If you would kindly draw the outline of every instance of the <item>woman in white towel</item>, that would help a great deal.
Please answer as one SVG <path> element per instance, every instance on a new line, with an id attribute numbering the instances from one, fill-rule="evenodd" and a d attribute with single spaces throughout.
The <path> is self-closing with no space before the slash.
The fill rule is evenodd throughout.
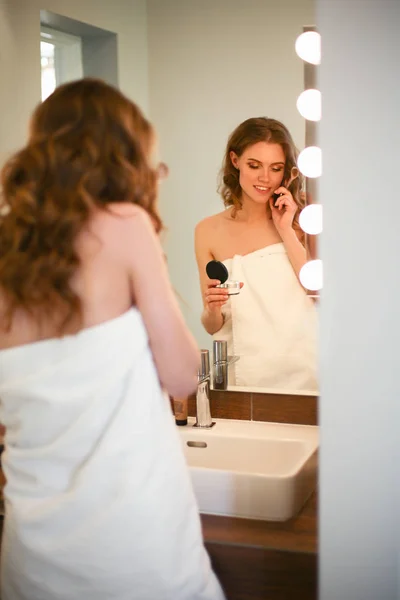
<path id="1" fill-rule="evenodd" d="M 297 390 L 313 390 L 317 389 L 316 372 L 316 309 L 299 282 L 299 272 L 307 260 L 302 231 L 298 224 L 298 216 L 304 204 L 302 191 L 303 179 L 296 166 L 298 152 L 287 128 L 277 120 L 262 117 L 248 119 L 237 127 L 229 138 L 224 159 L 220 191 L 226 209 L 203 220 L 196 227 L 195 244 L 204 308 L 201 320 L 205 329 L 217 339 L 227 339 L 230 354 L 241 357 L 234 365 L 233 384 Z M 217 287 L 219 281 L 207 279 L 206 266 L 210 260 L 222 261 L 228 269 L 230 279 L 242 281 L 243 287 L 239 295 L 229 297 L 225 289 Z"/>
<path id="2" fill-rule="evenodd" d="M 1 555 L 1 600 L 221 600 L 223 596 L 203 544 L 199 516 L 186 463 L 166 392 L 177 396 L 191 393 L 196 388 L 199 351 L 182 318 L 168 276 L 158 234 L 163 227 L 156 208 L 157 180 L 161 170 L 152 163 L 154 140 L 153 130 L 138 108 L 117 90 L 98 80 L 85 79 L 59 87 L 34 113 L 26 146 L 7 163 L 2 172 L 2 196 L 0 216 L 0 421 L 6 428 L 2 465 L 7 481 L 4 491 L 5 515 Z"/>

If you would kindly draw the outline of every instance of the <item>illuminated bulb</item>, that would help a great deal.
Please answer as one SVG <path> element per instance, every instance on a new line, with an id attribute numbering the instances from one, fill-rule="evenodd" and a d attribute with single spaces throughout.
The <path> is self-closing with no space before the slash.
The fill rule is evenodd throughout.
<path id="1" fill-rule="evenodd" d="M 319 90 L 313 89 L 308 89 L 300 94 L 297 100 L 297 108 L 301 115 L 306 119 L 312 121 L 320 121 L 321 117 L 321 94 Z"/>
<path id="2" fill-rule="evenodd" d="M 322 221 L 322 205 L 318 204 L 312 204 L 305 207 L 301 212 L 299 218 L 299 222 L 300 226 L 305 233 L 312 235 L 317 235 L 321 233 L 323 228 Z"/>
<path id="3" fill-rule="evenodd" d="M 320 148 L 315 146 L 311 146 L 306 148 L 299 154 L 297 164 L 299 169 L 305 177 L 314 178 L 319 177 L 322 172 L 322 153 Z"/>
<path id="4" fill-rule="evenodd" d="M 301 269 L 299 275 L 300 281 L 303 287 L 311 291 L 318 291 L 322 289 L 323 285 L 323 279 L 322 260 L 317 259 L 307 262 Z"/>
<path id="5" fill-rule="evenodd" d="M 308 31 L 300 35 L 296 40 L 295 45 L 295 49 L 298 56 L 302 59 L 307 62 L 315 65 L 319 65 L 321 61 L 321 38 L 320 34 L 314 31 Z"/>

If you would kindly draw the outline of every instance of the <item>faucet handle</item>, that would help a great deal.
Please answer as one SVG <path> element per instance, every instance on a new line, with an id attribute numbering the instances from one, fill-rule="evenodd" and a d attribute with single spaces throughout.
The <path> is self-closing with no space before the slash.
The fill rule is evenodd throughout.
<path id="1" fill-rule="evenodd" d="M 198 377 L 199 381 L 204 380 L 204 379 L 209 377 L 210 375 L 210 366 L 209 351 L 205 349 L 200 350 L 201 357 L 201 361 L 200 366 L 198 372 Z"/>

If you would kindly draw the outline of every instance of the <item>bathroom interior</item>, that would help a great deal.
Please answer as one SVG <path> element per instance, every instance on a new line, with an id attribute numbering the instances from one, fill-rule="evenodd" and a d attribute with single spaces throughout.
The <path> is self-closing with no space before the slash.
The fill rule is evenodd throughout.
<path id="1" fill-rule="evenodd" d="M 398 402 L 395 360 L 400 330 L 396 321 L 399 287 L 396 275 L 398 204 L 395 183 L 397 143 L 394 132 L 400 98 L 395 47 L 399 51 L 400 8 L 396 0 L 201 0 L 68 0 L 3 0 L 0 6 L 0 163 L 24 141 L 29 115 L 36 104 L 59 83 L 85 75 L 98 76 L 115 85 L 137 102 L 154 125 L 158 135 L 158 158 L 169 166 L 169 176 L 160 186 L 159 208 L 166 227 L 163 242 L 171 278 L 187 322 L 203 352 L 207 407 L 195 396 L 188 398 L 188 423 L 179 429 L 201 514 L 204 539 L 214 567 L 229 600 L 310 600 L 397 599 L 396 475 Z M 217 192 L 217 178 L 228 134 L 245 118 L 264 115 L 280 120 L 288 127 L 299 150 L 315 146 L 322 149 L 322 165 L 305 167 L 307 203 L 323 207 L 323 229 L 306 230 L 309 261 L 324 271 L 323 287 L 319 270 L 305 285 L 318 317 L 317 385 L 312 389 L 230 384 L 235 363 L 225 366 L 222 385 L 216 387 L 215 345 L 200 323 L 202 305 L 193 241 L 196 223 L 223 208 Z M 322 57 L 313 64 L 298 55 L 295 43 L 304 32 L 319 32 L 322 46 Z M 322 119 L 306 119 L 299 109 L 299 95 L 316 87 L 322 95 Z M 206 423 L 197 428 L 200 410 L 206 410 Z"/>

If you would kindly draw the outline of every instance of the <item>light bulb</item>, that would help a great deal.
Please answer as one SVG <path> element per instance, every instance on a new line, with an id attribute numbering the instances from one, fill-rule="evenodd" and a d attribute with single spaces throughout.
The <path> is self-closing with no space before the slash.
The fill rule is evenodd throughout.
<path id="1" fill-rule="evenodd" d="M 295 49 L 298 56 L 302 59 L 307 62 L 315 65 L 319 65 L 321 61 L 321 37 L 319 33 L 314 31 L 309 31 L 301 34 L 296 40 L 295 45 Z"/>
<path id="2" fill-rule="evenodd" d="M 301 115 L 306 119 L 312 121 L 320 121 L 321 117 L 321 94 L 319 90 L 313 89 L 307 89 L 300 94 L 297 100 L 297 108 Z"/>
<path id="3" fill-rule="evenodd" d="M 322 205 L 318 204 L 310 204 L 303 209 L 300 214 L 299 218 L 299 222 L 300 226 L 305 233 L 312 235 L 317 235 L 321 233 L 323 228 L 322 215 Z"/>
<path id="4" fill-rule="evenodd" d="M 305 177 L 314 178 L 319 177 L 322 172 L 322 153 L 320 148 L 315 146 L 311 146 L 306 148 L 299 154 L 297 164 L 299 169 Z"/>
<path id="5" fill-rule="evenodd" d="M 319 259 L 308 261 L 301 269 L 299 275 L 300 281 L 303 287 L 311 291 L 318 291 L 322 289 L 323 285 L 323 276 L 322 261 L 323 260 Z"/>

